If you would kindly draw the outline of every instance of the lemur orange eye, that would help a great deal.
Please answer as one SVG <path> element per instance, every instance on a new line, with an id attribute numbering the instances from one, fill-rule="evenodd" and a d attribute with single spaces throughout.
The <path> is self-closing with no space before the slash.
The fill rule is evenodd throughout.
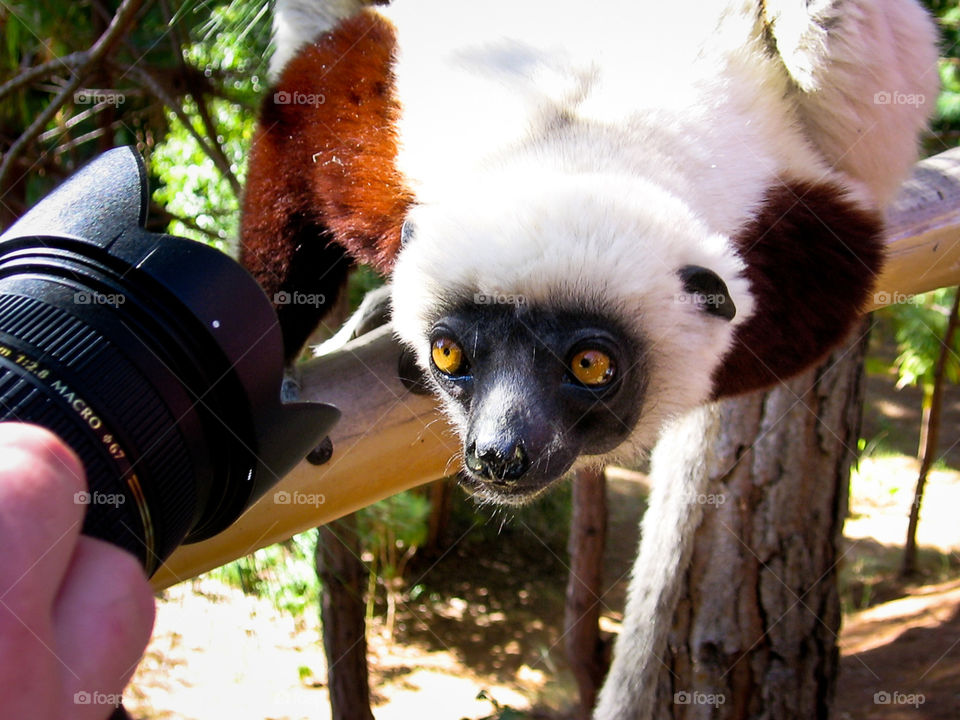
<path id="1" fill-rule="evenodd" d="M 596 349 L 586 349 L 575 354 L 570 363 L 570 369 L 575 379 L 586 386 L 593 387 L 599 387 L 610 383 L 616 375 L 616 367 L 614 361 L 608 354 Z"/>
<path id="2" fill-rule="evenodd" d="M 432 347 L 432 359 L 434 364 L 439 371 L 447 375 L 455 376 L 461 374 L 465 364 L 462 349 L 458 343 L 451 339 L 446 337 L 442 337 L 435 340 Z"/>

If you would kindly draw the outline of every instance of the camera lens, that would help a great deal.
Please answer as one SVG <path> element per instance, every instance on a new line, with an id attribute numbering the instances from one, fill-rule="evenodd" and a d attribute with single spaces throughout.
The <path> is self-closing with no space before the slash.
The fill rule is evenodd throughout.
<path id="1" fill-rule="evenodd" d="M 83 532 L 112 542 L 137 555 L 149 575 L 181 543 L 207 538 L 224 529 L 322 439 L 339 416 L 335 408 L 319 403 L 282 403 L 282 342 L 273 307 L 252 278 L 225 254 L 196 242 L 143 231 L 147 192 L 142 165 L 135 153 L 124 147 L 101 156 L 34 208 L 0 238 L 0 418 L 34 422 L 57 432 L 79 455 L 87 472 L 89 491 L 74 498 L 88 506 Z"/>

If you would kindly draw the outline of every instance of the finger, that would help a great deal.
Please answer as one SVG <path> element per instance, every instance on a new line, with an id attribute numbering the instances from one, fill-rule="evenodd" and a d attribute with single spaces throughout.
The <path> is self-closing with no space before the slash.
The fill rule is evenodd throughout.
<path id="1" fill-rule="evenodd" d="M 75 718 L 100 717 L 106 715 L 104 704 L 116 700 L 133 673 L 149 639 L 155 615 L 154 597 L 141 566 L 133 555 L 103 541 L 82 537 L 54 606 L 53 623 L 58 656 L 62 662 L 67 717 Z"/>
<path id="2" fill-rule="evenodd" d="M 3 549 L 3 561 L 0 565 L 0 597 L 11 611 L 39 614 L 48 612 L 70 559 L 82 524 L 84 506 L 75 502 L 75 494 L 86 489 L 82 466 L 72 451 L 52 433 L 39 427 L 18 423 L 0 423 L 0 545 Z"/>

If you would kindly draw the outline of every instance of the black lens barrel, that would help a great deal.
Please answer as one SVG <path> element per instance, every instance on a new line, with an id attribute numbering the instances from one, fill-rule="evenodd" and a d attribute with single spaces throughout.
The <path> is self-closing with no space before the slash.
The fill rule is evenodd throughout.
<path id="1" fill-rule="evenodd" d="M 88 505 L 83 532 L 115 543 L 137 555 L 149 575 L 180 543 L 203 539 L 223 530 L 309 451 L 331 429 L 339 413 L 324 403 L 282 403 L 282 339 L 271 303 L 248 274 L 225 254 L 189 240 L 144 232 L 146 193 L 142 163 L 132 150 L 125 147 L 103 155 L 45 199 L 0 237 L 0 418 L 34 422 L 56 431 L 81 456 L 90 490 L 75 499 Z"/>

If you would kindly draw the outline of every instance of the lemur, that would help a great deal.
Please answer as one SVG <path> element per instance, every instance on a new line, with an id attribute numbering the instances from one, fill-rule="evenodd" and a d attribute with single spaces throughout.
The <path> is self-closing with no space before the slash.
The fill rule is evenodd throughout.
<path id="1" fill-rule="evenodd" d="M 352 257 L 392 274 L 392 319 L 397 336 L 409 347 L 463 439 L 464 483 L 505 503 L 527 501 L 576 464 L 622 458 L 652 445 L 665 422 L 704 402 L 770 385 L 811 365 L 843 337 L 863 307 L 882 262 L 882 210 L 915 159 L 917 138 L 937 89 L 934 30 L 926 14 L 911 0 L 793 2 L 749 0 L 691 3 L 600 2 L 403 0 L 375 9 L 357 1 L 278 0 L 272 78 L 251 151 L 243 213 L 241 259 L 271 295 L 298 293 L 334 298 Z M 325 310 L 323 305 L 288 303 L 278 307 L 289 359 L 295 356 Z"/>
<path id="2" fill-rule="evenodd" d="M 743 0 L 685 3 L 547 0 L 399 0 L 377 8 L 358 0 L 277 0 L 272 79 L 251 151 L 243 210 L 241 258 L 271 296 L 336 295 L 351 259 L 368 263 L 391 276 L 392 322 L 462 438 L 463 484 L 480 496 L 511 504 L 530 500 L 574 467 L 630 457 L 655 444 L 663 428 L 706 402 L 772 385 L 814 364 L 842 339 L 863 310 L 883 261 L 883 211 L 916 158 L 917 145 L 938 88 L 936 34 L 931 20 L 914 0 Z M 296 303 L 278 305 L 288 359 L 294 359 L 327 308 Z"/>

